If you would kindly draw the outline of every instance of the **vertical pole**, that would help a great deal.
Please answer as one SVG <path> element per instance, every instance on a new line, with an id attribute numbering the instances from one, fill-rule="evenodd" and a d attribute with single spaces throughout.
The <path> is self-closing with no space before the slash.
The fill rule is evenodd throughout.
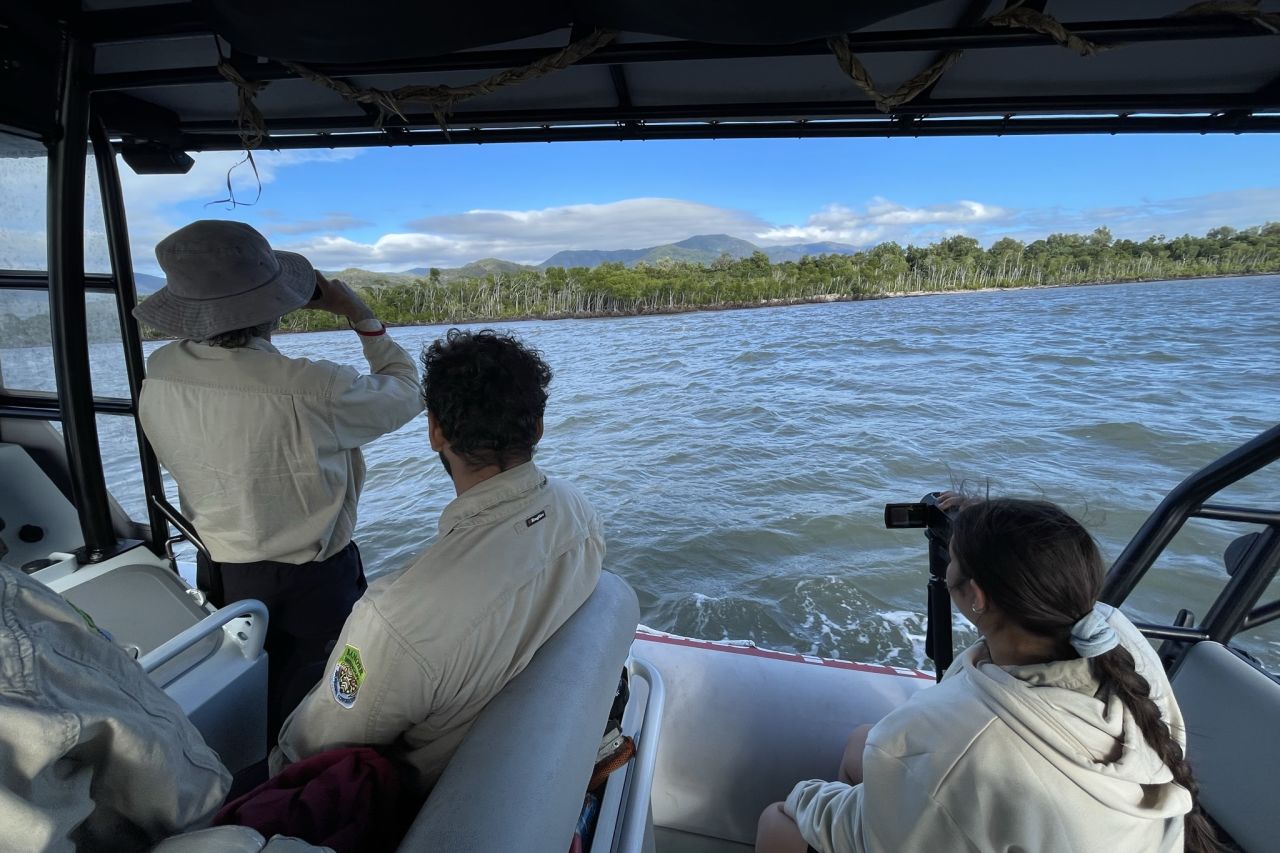
<path id="1" fill-rule="evenodd" d="M 164 544 L 168 536 L 168 523 L 154 499 L 165 499 L 164 486 L 157 459 L 137 417 L 141 387 L 145 374 L 140 327 L 132 313 L 137 301 L 124 201 L 114 149 L 100 119 L 93 115 L 90 125 L 90 134 L 97 170 L 116 296 L 130 397 L 134 406 L 134 418 L 150 526 L 149 548 L 158 556 L 164 555 Z"/>
<path id="2" fill-rule="evenodd" d="M 93 48 L 82 44 L 76 37 L 63 33 L 58 127 L 60 136 L 49 148 L 48 197 L 48 261 L 50 284 L 50 314 L 53 357 L 74 501 L 78 512 L 85 544 L 81 562 L 98 562 L 113 553 L 117 543 L 111 520 L 96 426 L 87 334 L 84 265 L 84 216 L 88 121 L 88 94 L 84 84 Z"/>
<path id="3" fill-rule="evenodd" d="M 945 580 L 949 556 L 949 527 L 945 535 L 931 527 L 926 530 L 928 549 L 930 578 L 927 587 L 926 655 L 934 662 L 936 673 L 935 678 L 939 682 L 953 661 L 952 615 L 950 595 Z"/>

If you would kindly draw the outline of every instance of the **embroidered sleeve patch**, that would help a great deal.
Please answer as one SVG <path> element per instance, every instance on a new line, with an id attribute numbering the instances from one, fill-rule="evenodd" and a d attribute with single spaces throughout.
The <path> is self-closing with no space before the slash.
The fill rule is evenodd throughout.
<path id="1" fill-rule="evenodd" d="M 331 688 L 335 701 L 344 708 L 352 708 L 357 698 L 359 689 L 366 676 L 366 671 L 362 663 L 360 649 L 348 644 L 338 659 L 331 677 Z"/>

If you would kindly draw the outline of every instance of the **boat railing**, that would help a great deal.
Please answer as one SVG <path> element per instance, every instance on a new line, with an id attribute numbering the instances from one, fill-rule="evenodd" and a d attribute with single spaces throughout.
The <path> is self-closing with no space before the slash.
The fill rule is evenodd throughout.
<path id="1" fill-rule="evenodd" d="M 1198 624 L 1190 611 L 1182 610 L 1173 624 L 1137 623 L 1147 637 L 1167 641 L 1161 653 L 1172 672 L 1192 644 L 1208 639 L 1226 645 L 1237 633 L 1280 619 L 1280 600 L 1260 605 L 1259 601 L 1280 569 L 1280 510 L 1208 503 L 1217 494 L 1280 458 L 1280 424 L 1248 441 L 1183 480 L 1161 502 L 1114 563 L 1105 579 L 1101 600 L 1117 606 L 1124 602 L 1189 519 L 1196 518 L 1265 526 L 1245 544 L 1237 559 L 1228 563 L 1228 581 Z"/>
<path id="2" fill-rule="evenodd" d="M 268 609 L 264 603 L 255 599 L 245 599 L 226 606 L 212 613 L 197 623 L 187 628 L 140 658 L 139 664 L 145 672 L 151 673 L 176 657 L 222 629 L 231 622 L 242 617 L 250 617 L 246 632 L 241 640 L 243 653 L 247 660 L 253 661 L 262 653 L 269 619 Z"/>

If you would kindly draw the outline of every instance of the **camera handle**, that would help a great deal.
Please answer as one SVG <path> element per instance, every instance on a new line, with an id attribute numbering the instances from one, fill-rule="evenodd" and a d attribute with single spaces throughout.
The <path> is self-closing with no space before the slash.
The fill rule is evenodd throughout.
<path id="1" fill-rule="evenodd" d="M 927 587 L 927 611 L 925 653 L 934 663 L 936 670 L 936 680 L 941 681 L 942 677 L 953 661 L 953 647 L 951 601 L 945 578 L 948 564 L 950 560 L 948 538 L 932 527 L 926 530 L 930 575 Z"/>

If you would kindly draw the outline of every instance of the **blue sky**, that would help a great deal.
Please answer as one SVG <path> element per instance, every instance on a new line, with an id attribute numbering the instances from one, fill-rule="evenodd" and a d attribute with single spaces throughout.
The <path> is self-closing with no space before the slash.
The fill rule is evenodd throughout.
<path id="1" fill-rule="evenodd" d="M 233 208 L 208 202 L 225 197 L 226 172 L 242 155 L 229 152 L 195 154 L 196 166 L 187 176 L 137 176 L 122 168 L 138 269 L 156 272 L 152 248 L 163 235 L 195 218 L 241 218 L 263 231 L 276 247 L 302 252 L 325 270 L 356 266 L 379 270 L 457 266 L 486 256 L 536 263 L 563 249 L 639 248 L 705 233 L 728 233 L 765 246 L 828 240 L 866 247 L 885 240 L 925 243 L 950 234 L 966 233 L 988 243 L 1005 235 L 1031 240 L 1056 231 L 1088 231 L 1104 223 L 1118 236 L 1199 233 L 1220 224 L 1242 227 L 1280 218 L 1280 136 L 1114 136 L 817 140 L 761 140 L 493 145 L 301 152 L 260 152 L 256 156 L 264 187 L 258 204 Z M 256 190 L 251 169 L 242 165 L 231 172 L 240 199 L 251 200 Z M 11 199 L 25 179 L 0 172 L 0 185 Z"/>

